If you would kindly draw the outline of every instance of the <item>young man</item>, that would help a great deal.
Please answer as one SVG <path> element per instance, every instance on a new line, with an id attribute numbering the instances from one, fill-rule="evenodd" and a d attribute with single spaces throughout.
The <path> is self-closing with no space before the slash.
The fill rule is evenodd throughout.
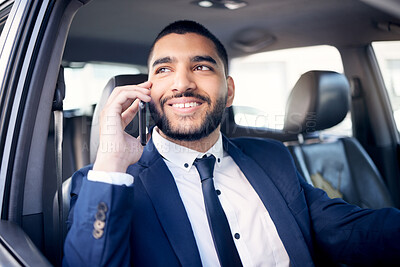
<path id="1" fill-rule="evenodd" d="M 400 260 L 400 213 L 397 209 L 364 210 L 346 203 L 339 199 L 329 199 L 324 192 L 309 185 L 299 176 L 289 154 L 283 145 L 274 141 L 247 139 L 229 140 L 220 134 L 220 124 L 224 109 L 233 103 L 235 89 L 233 79 L 227 75 L 228 59 L 223 45 L 203 26 L 191 21 L 178 21 L 166 27 L 156 38 L 149 57 L 149 82 L 115 88 L 102 113 L 100 121 L 100 147 L 94 164 L 75 173 L 72 179 L 71 228 L 66 238 L 64 266 L 132 265 L 146 266 L 308 266 L 336 262 L 365 265 L 394 264 Z M 143 149 L 138 140 L 125 133 L 124 129 L 138 111 L 138 100 L 148 102 L 156 125 L 152 132 L 152 137 Z"/>

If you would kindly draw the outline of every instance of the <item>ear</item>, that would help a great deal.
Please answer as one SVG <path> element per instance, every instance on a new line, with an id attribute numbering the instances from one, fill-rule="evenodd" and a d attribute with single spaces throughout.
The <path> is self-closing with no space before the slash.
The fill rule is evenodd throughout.
<path id="1" fill-rule="evenodd" d="M 228 90 L 227 95 L 227 102 L 226 107 L 230 107 L 232 104 L 234 99 L 235 93 L 235 85 L 232 77 L 230 76 L 228 76 L 227 79 L 227 86 Z"/>

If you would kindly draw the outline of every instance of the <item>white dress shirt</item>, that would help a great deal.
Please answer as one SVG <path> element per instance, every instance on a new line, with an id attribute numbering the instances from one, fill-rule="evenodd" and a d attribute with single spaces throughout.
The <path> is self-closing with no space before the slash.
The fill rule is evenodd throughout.
<path id="1" fill-rule="evenodd" d="M 196 158 L 200 158 L 205 154 L 215 156 L 217 160 L 214 172 L 214 187 L 221 192 L 218 196 L 227 218 L 239 255 L 244 266 L 290 266 L 290 261 L 288 255 L 278 234 L 275 226 L 268 212 L 257 194 L 232 158 L 223 150 L 221 134 L 215 145 L 205 153 L 201 153 L 176 144 L 167 140 L 160 135 L 155 127 L 152 136 L 154 145 L 163 158 L 174 178 L 189 219 L 199 251 L 203 266 L 220 266 L 208 223 L 203 197 L 200 177 L 193 163 Z M 107 182 L 107 173 L 102 173 L 98 176 L 96 171 L 89 171 L 88 179 Z M 118 173 L 113 173 L 112 183 L 119 179 L 114 177 Z M 121 175 L 122 180 L 128 179 L 125 173 Z M 119 184 L 127 184 L 124 182 L 115 182 Z"/>

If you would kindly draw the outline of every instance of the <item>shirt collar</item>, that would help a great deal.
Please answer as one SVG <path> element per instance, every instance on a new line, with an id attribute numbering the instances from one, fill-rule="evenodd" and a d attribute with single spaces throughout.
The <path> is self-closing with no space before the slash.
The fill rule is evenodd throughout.
<path id="1" fill-rule="evenodd" d="M 200 158 L 204 155 L 214 155 L 216 159 L 217 166 L 220 166 L 224 154 L 223 149 L 222 136 L 221 132 L 217 141 L 206 153 L 199 152 L 177 144 L 170 141 L 161 136 L 158 131 L 157 127 L 153 127 L 152 137 L 153 143 L 157 150 L 164 159 L 185 170 L 188 171 L 190 170 L 196 158 Z"/>

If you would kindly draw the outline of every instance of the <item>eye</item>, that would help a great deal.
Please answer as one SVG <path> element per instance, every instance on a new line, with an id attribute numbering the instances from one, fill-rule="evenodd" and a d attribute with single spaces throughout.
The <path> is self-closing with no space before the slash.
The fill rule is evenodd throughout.
<path id="1" fill-rule="evenodd" d="M 155 73 L 157 74 L 160 73 L 164 73 L 172 71 L 171 70 L 165 67 L 161 67 L 157 69 Z"/>
<path id="2" fill-rule="evenodd" d="M 212 69 L 211 67 L 204 65 L 199 65 L 194 68 L 195 70 L 204 71 L 211 71 Z"/>

